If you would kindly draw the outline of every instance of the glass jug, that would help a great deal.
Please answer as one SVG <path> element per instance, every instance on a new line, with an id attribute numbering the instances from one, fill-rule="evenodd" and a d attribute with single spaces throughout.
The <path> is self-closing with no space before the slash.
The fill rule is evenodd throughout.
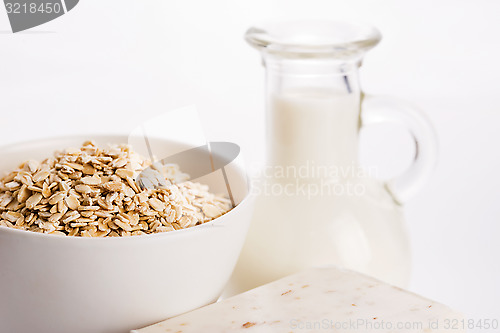
<path id="1" fill-rule="evenodd" d="M 313 21 L 270 24 L 249 29 L 245 36 L 248 43 L 260 51 L 267 74 L 267 163 L 254 183 L 257 197 L 254 215 L 247 239 L 227 290 L 227 295 L 235 294 L 272 281 L 311 266 L 337 265 L 362 272 L 392 284 L 404 287 L 408 284 L 411 266 L 408 239 L 401 205 L 419 189 L 433 169 L 437 150 L 435 134 L 431 126 L 421 113 L 406 103 L 388 98 L 366 96 L 360 89 L 358 69 L 365 53 L 380 41 L 381 35 L 375 28 L 346 23 Z M 415 141 L 416 153 L 412 166 L 400 176 L 387 182 L 380 182 L 358 165 L 358 136 L 360 129 L 368 123 L 397 122 L 407 127 Z"/>

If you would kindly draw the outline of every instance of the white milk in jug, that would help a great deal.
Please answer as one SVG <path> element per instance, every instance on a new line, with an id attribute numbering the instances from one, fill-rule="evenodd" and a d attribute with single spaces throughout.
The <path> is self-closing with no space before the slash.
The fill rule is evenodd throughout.
<path id="1" fill-rule="evenodd" d="M 368 274 L 393 284 L 403 286 L 408 283 L 410 266 L 408 244 L 402 212 L 382 183 L 370 177 L 357 164 L 360 100 L 359 95 L 339 92 L 331 90 L 306 88 L 287 90 L 269 97 L 268 103 L 268 164 L 254 181 L 254 189 L 257 196 L 254 216 L 245 245 L 226 294 L 235 294 L 269 282 L 311 266 L 338 265 Z"/>

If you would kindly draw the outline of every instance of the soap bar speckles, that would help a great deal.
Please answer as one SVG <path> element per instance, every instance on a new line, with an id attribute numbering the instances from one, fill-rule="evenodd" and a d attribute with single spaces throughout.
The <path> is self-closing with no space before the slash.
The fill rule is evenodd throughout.
<path id="1" fill-rule="evenodd" d="M 444 326 L 446 319 L 461 319 L 462 316 L 445 306 L 401 289 L 391 286 L 369 277 L 353 272 L 332 267 L 310 269 L 216 303 L 170 319 L 155 325 L 135 331 L 132 333 L 201 332 L 320 332 L 326 331 L 347 332 L 447 332 Z"/>

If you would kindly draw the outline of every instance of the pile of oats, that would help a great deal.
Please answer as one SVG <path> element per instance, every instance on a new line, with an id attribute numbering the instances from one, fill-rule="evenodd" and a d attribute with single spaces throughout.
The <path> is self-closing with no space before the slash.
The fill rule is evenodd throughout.
<path id="1" fill-rule="evenodd" d="M 71 236 L 94 237 L 140 235 L 171 231 L 186 228 L 208 222 L 228 212 L 233 207 L 228 199 L 208 192 L 208 186 L 188 181 L 183 181 L 186 177 L 176 165 L 160 165 L 142 157 L 136 153 L 127 145 L 113 145 L 102 150 L 92 142 L 85 142 L 80 149 L 69 148 L 40 163 L 35 161 L 28 161 L 22 164 L 15 170 L 0 179 L 0 226 L 4 226 L 28 231 Z M 145 168 L 162 185 L 158 188 L 143 188 L 148 178 L 136 183 L 135 179 Z"/>

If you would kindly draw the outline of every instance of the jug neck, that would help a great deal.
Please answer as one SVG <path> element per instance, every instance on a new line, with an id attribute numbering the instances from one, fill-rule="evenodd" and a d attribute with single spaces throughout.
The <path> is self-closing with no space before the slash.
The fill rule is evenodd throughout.
<path id="1" fill-rule="evenodd" d="M 297 168 L 312 165 L 316 168 L 329 168 L 354 169 L 357 164 L 360 105 L 360 92 L 358 76 L 358 68 L 363 56 L 380 41 L 381 36 L 378 30 L 366 25 L 347 22 L 325 21 L 309 21 L 269 22 L 250 28 L 245 35 L 246 42 L 261 52 L 267 75 L 267 115 L 268 163 L 272 166 Z"/>
<path id="2" fill-rule="evenodd" d="M 267 161 L 272 166 L 307 169 L 309 174 L 318 174 L 314 169 L 336 168 L 342 174 L 348 175 L 357 167 L 358 157 L 358 138 L 360 107 L 360 89 L 358 75 L 359 62 L 341 62 L 330 59 L 284 59 L 268 55 L 263 57 L 266 70 L 267 127 Z"/>

